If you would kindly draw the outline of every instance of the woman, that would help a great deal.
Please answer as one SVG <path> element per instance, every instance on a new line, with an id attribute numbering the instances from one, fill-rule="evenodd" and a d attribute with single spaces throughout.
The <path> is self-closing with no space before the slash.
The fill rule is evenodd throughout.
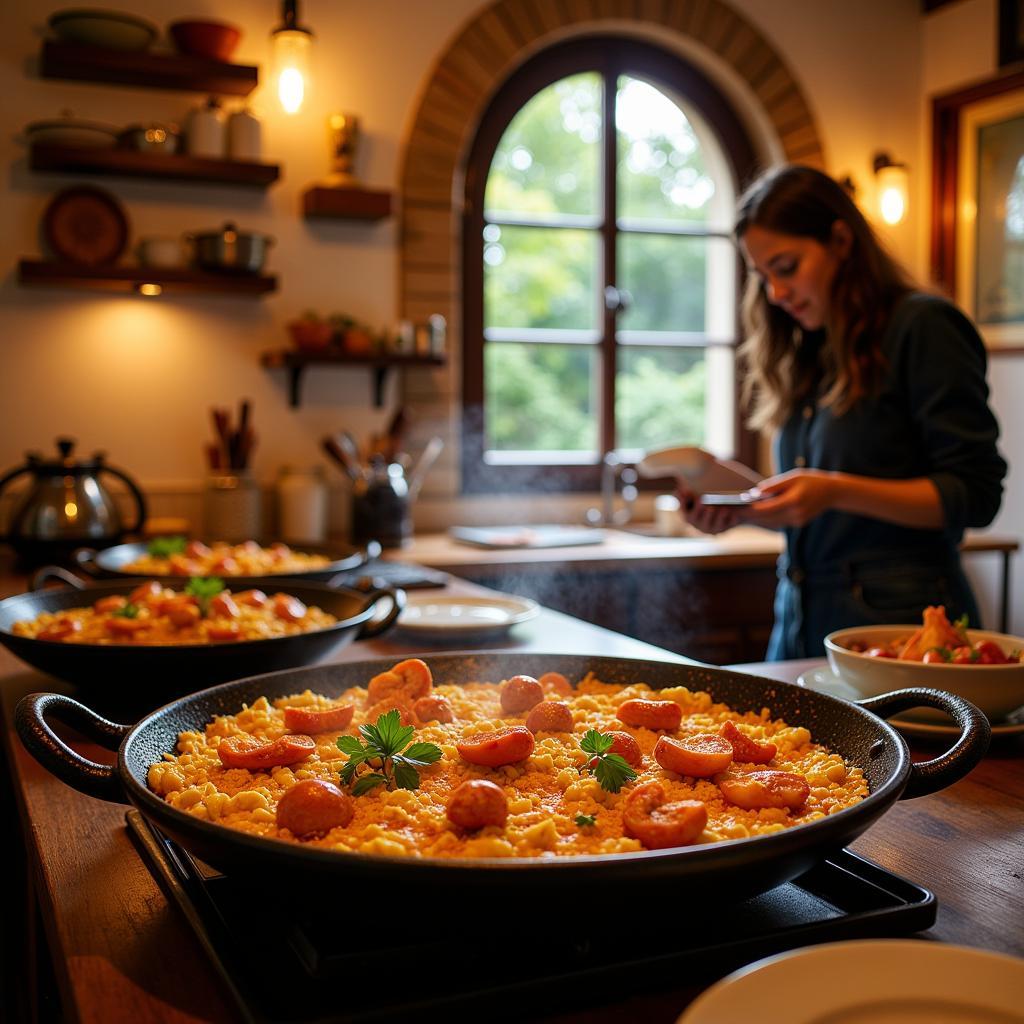
<path id="1" fill-rule="evenodd" d="M 976 601 L 960 564 L 958 546 L 965 528 L 989 525 L 999 508 L 1006 465 L 997 450 L 998 425 L 989 407 L 984 346 L 971 322 L 947 301 L 915 290 L 900 267 L 888 256 L 849 195 L 828 176 L 805 166 L 782 166 L 759 177 L 740 199 L 735 233 L 750 272 L 743 310 L 746 338 L 740 351 L 748 368 L 743 397 L 752 404 L 751 426 L 775 429 L 774 458 L 780 473 L 759 484 L 759 500 L 741 510 L 707 507 L 685 489 L 681 493 L 689 523 L 716 534 L 740 521 L 784 530 L 787 544 L 780 560 L 769 660 L 822 655 L 824 638 L 830 631 L 855 624 L 917 622 L 927 604 L 944 604 L 951 619 L 966 614 L 973 625 L 980 625 Z"/>

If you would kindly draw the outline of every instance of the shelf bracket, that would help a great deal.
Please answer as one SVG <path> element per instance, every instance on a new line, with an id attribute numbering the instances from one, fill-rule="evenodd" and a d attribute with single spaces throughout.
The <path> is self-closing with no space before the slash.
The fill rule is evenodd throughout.
<path id="1" fill-rule="evenodd" d="M 294 365 L 289 368 L 289 403 L 291 408 L 295 408 L 299 407 L 301 400 L 300 392 L 301 390 L 301 379 L 305 366 Z"/>
<path id="2" fill-rule="evenodd" d="M 374 381 L 373 399 L 375 408 L 381 408 L 383 405 L 383 397 L 384 385 L 389 367 L 385 366 L 378 366 L 373 369 Z"/>

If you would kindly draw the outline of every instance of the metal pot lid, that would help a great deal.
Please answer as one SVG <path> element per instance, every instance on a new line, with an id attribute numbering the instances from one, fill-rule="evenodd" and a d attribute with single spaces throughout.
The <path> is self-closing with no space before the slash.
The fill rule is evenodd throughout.
<path id="1" fill-rule="evenodd" d="M 60 454 L 59 459 L 49 461 L 39 452 L 26 452 L 27 466 L 37 473 L 46 473 L 70 475 L 81 475 L 94 473 L 103 468 L 105 453 L 101 451 L 94 453 L 90 459 L 74 460 L 72 454 L 76 442 L 73 438 L 61 437 L 55 441 Z"/>
<path id="2" fill-rule="evenodd" d="M 192 237 L 197 241 L 214 240 L 222 240 L 230 244 L 246 239 L 260 239 L 270 245 L 273 240 L 270 236 L 259 232 L 247 231 L 240 231 L 233 222 L 225 222 L 222 228 L 193 233 Z"/>

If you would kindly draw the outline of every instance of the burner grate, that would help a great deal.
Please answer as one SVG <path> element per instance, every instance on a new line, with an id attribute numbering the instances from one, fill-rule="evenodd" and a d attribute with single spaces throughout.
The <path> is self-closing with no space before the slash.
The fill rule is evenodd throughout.
<path id="1" fill-rule="evenodd" d="M 843 849 L 794 881 L 728 908 L 721 917 L 701 916 L 697 930 L 686 928 L 686 917 L 666 913 L 645 918 L 642 933 L 624 944 L 621 935 L 570 933 L 561 923 L 567 915 L 552 915 L 552 930 L 520 940 L 506 933 L 500 944 L 485 945 L 442 918 L 437 930 L 414 932 L 431 919 L 429 899 L 408 914 L 415 936 L 409 942 L 378 935 L 353 945 L 348 933 L 360 922 L 357 897 L 340 900 L 338 911 L 313 918 L 301 909 L 269 906 L 264 891 L 254 906 L 253 890 L 201 864 L 147 822 L 137 810 L 129 810 L 126 817 L 152 869 L 181 908 L 237 1002 L 245 1020 L 255 1023 L 321 1024 L 329 1020 L 368 1024 L 419 1012 L 451 1020 L 484 1012 L 487 1019 L 520 1018 L 534 1007 L 582 1009 L 590 992 L 596 1001 L 610 987 L 627 996 L 640 971 L 646 985 L 659 976 L 670 987 L 693 983 L 708 984 L 739 966 L 780 951 L 824 941 L 913 934 L 934 924 L 937 902 L 929 891 Z M 452 992 L 452 977 L 469 986 Z M 258 936 L 258 956 L 251 955 L 253 936 Z"/>

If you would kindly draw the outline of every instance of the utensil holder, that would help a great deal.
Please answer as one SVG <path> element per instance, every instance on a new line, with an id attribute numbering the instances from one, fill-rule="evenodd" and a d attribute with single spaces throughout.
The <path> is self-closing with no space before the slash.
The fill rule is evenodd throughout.
<path id="1" fill-rule="evenodd" d="M 203 534 L 207 539 L 237 542 L 259 538 L 262 534 L 262 493 L 259 485 L 249 474 L 219 474 L 208 477 L 203 496 Z"/>
<path id="2" fill-rule="evenodd" d="M 374 468 L 374 476 L 368 481 L 361 478 L 353 487 L 351 533 L 353 544 L 360 545 L 372 540 L 379 541 L 383 548 L 401 548 L 411 543 L 412 533 L 412 523 L 409 490 L 400 465 L 395 464 L 388 466 L 380 465 Z"/>

